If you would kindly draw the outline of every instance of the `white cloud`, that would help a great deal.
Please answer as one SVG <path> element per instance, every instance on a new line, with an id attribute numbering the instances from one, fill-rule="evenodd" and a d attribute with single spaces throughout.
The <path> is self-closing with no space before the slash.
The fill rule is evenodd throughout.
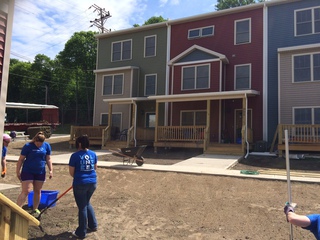
<path id="1" fill-rule="evenodd" d="M 32 61 L 37 54 L 44 54 L 54 59 L 57 54 L 64 49 L 65 44 L 75 32 L 84 31 L 98 31 L 97 27 L 94 26 L 90 28 L 92 20 L 98 18 L 98 12 L 89 7 L 94 4 L 110 12 L 111 16 L 105 23 L 105 28 L 114 31 L 133 27 L 133 23 L 142 24 L 152 16 L 161 16 L 172 19 L 189 16 L 193 13 L 193 15 L 207 11 L 208 7 L 213 4 L 212 0 L 201 0 L 201 4 L 196 1 L 186 0 L 182 3 L 178 0 L 86 0 L 15 0 L 15 9 L 11 50 L 11 57 L 23 60 Z M 160 9 L 159 5 L 164 5 Z M 185 5 L 182 9 L 181 4 Z"/>

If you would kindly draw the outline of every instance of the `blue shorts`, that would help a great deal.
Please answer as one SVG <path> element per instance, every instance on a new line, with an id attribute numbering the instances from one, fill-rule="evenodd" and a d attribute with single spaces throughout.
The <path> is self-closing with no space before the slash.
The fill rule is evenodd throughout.
<path id="1" fill-rule="evenodd" d="M 26 172 L 21 172 L 21 180 L 24 181 L 43 181 L 44 183 L 46 176 L 45 174 L 34 174 Z"/>

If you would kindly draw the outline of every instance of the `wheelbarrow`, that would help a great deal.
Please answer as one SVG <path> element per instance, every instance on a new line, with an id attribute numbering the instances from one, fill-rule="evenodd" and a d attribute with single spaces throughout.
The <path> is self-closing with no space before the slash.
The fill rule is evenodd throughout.
<path id="1" fill-rule="evenodd" d="M 139 166 L 142 166 L 144 162 L 144 157 L 143 159 L 142 154 L 147 146 L 148 145 L 141 145 L 141 146 L 125 148 L 120 148 L 120 152 L 111 151 L 123 157 L 123 164 L 131 164 L 135 163 Z"/>

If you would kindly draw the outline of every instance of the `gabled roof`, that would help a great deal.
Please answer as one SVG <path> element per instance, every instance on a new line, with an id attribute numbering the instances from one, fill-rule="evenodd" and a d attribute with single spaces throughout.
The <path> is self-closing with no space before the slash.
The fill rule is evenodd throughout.
<path id="1" fill-rule="evenodd" d="M 178 55 L 169 61 L 168 65 L 172 65 L 175 63 L 179 62 L 179 60 L 181 60 L 195 51 L 199 51 L 212 56 L 212 59 L 219 59 L 219 60 L 224 62 L 225 63 L 229 63 L 229 62 L 225 55 L 219 53 L 203 47 L 197 45 L 193 45 L 193 46 L 187 49 L 183 52 Z"/>

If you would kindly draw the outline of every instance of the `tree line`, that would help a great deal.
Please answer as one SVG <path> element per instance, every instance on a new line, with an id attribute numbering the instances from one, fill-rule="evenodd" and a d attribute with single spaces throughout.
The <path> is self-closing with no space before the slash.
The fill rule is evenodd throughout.
<path id="1" fill-rule="evenodd" d="M 96 33 L 91 31 L 83 32 L 76 32 L 66 43 L 63 51 L 59 52 L 57 56 L 53 60 L 43 54 L 36 55 L 33 62 L 25 62 L 15 59 L 11 59 L 10 63 L 8 87 L 7 102 L 17 102 L 43 104 L 55 105 L 59 107 L 60 123 L 65 123 L 91 125 L 92 123 L 94 95 L 95 81 L 95 76 L 93 72 L 96 68 L 97 42 L 95 36 Z M 7 122 L 26 122 L 39 121 L 42 113 L 38 110 L 28 110 L 28 115 L 24 114 L 26 110 L 22 111 L 17 109 L 7 109 Z"/>

